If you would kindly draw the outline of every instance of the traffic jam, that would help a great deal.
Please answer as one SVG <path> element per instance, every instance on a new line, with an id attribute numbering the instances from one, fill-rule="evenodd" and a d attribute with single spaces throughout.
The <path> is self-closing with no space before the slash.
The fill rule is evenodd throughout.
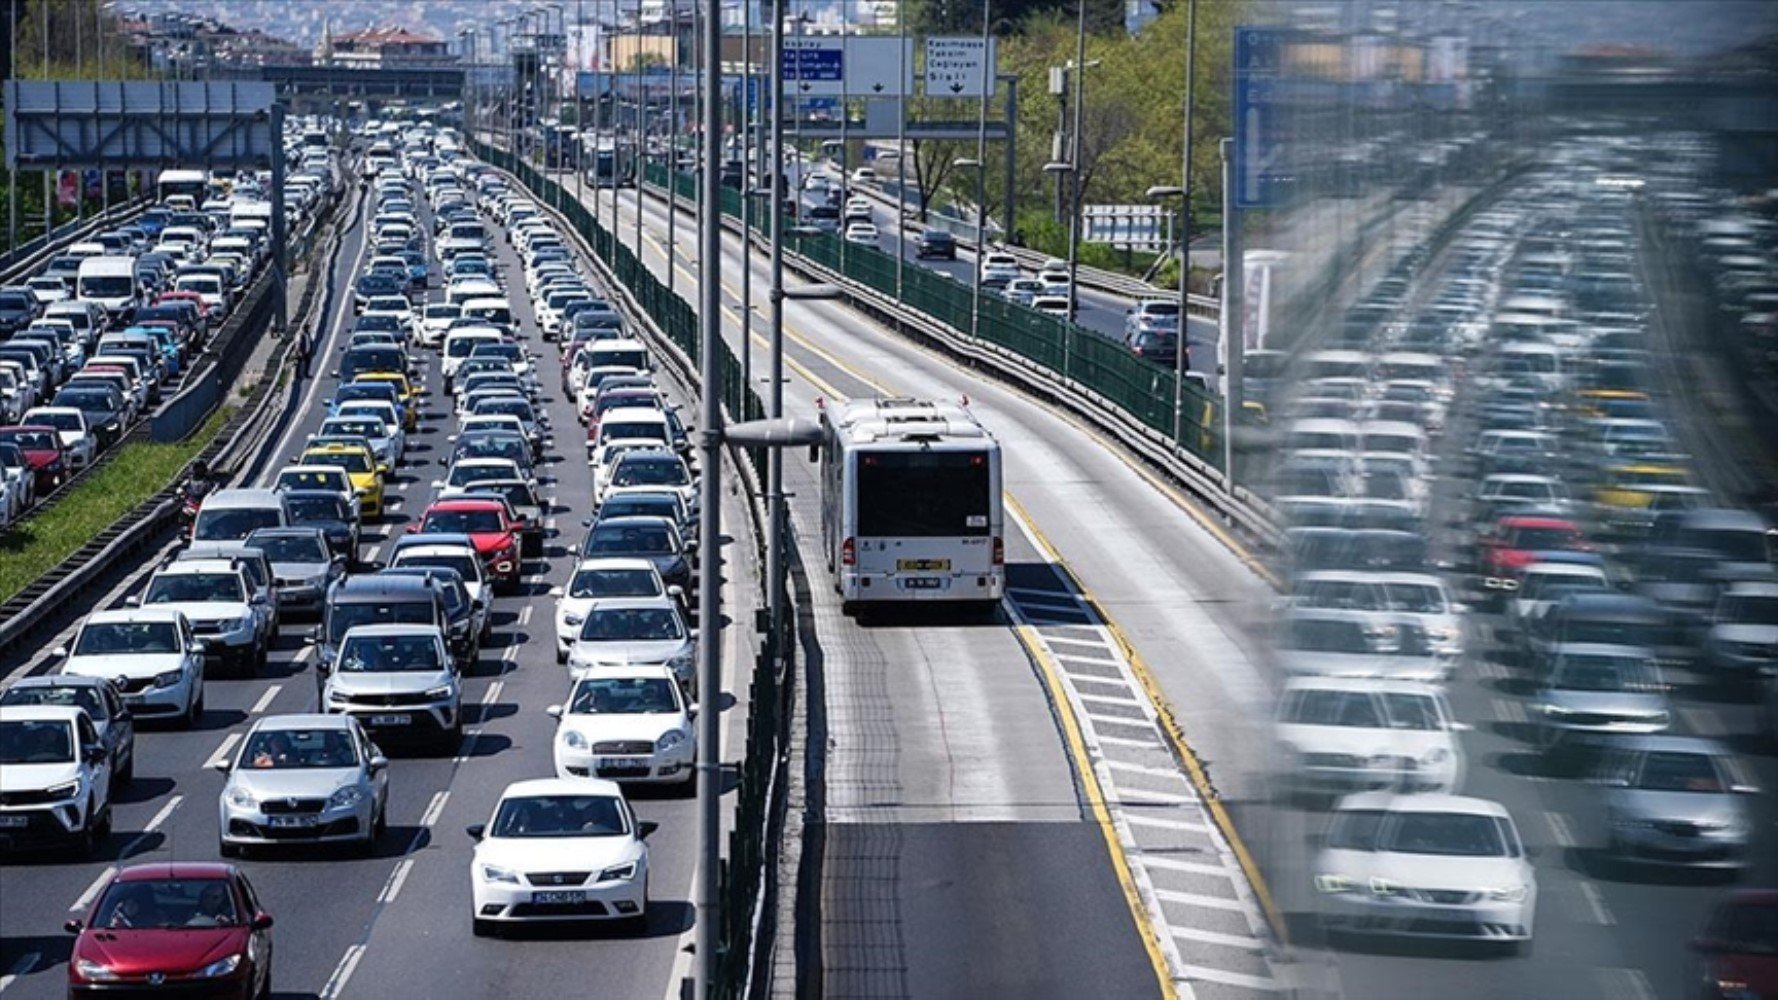
<path id="1" fill-rule="evenodd" d="M 147 983 L 218 988 L 217 995 L 268 996 L 273 918 L 281 900 L 254 883 L 256 862 L 409 854 L 389 828 L 406 770 L 478 759 L 478 720 L 525 650 L 550 647 L 555 696 L 521 710 L 549 730 L 549 768 L 504 785 L 471 837 L 462 929 L 484 937 L 524 923 L 604 922 L 634 933 L 648 920 L 651 822 L 638 818 L 627 793 L 645 784 L 670 797 L 692 792 L 698 614 L 690 585 L 698 554 L 696 483 L 686 432 L 646 343 L 595 284 L 575 248 L 542 208 L 464 151 L 453 129 L 373 121 L 358 143 L 363 239 L 351 283 L 338 291 L 334 336 L 318 338 L 313 403 L 257 482 L 204 489 L 186 535 L 115 605 L 84 616 L 48 671 L 0 689 L 0 844 L 8 857 L 107 858 L 114 801 L 144 772 L 167 773 L 153 755 L 173 734 L 207 726 L 206 690 L 277 680 L 205 764 L 223 781 L 214 805 L 214 853 L 184 844 L 177 864 L 111 865 L 73 913 L 69 987 L 82 995 Z M 191 930 L 221 944 L 170 947 L 166 930 Z M 530 597 L 554 598 L 554 614 L 529 631 Z M 269 711 L 282 687 L 300 695 L 301 711 Z M 557 518 L 585 529 L 574 546 L 558 541 Z M 0 353 L 0 374 L 37 370 Z M 588 474 L 557 471 L 585 460 Z"/>
<path id="2" fill-rule="evenodd" d="M 1661 319 L 1645 288 L 1639 218 L 1702 206 L 1662 194 L 1693 183 L 1681 160 L 1629 177 L 1619 171 L 1646 140 L 1586 138 L 1565 141 L 1467 222 L 1442 251 L 1414 247 L 1299 361 L 1296 381 L 1270 389 L 1281 437 L 1270 480 L 1287 529 L 1290 576 L 1280 603 L 1276 657 L 1283 677 L 1275 724 L 1280 792 L 1304 812 L 1314 917 L 1330 945 L 1352 954 L 1529 955 L 1540 923 L 1579 911 L 1608 924 L 1613 903 L 1667 906 L 1676 953 L 1699 934 L 1688 968 L 1707 978 L 1705 996 L 1735 996 L 1733 968 L 1759 936 L 1716 931 L 1771 917 L 1769 896 L 1726 888 L 1771 853 L 1749 749 L 1766 756 L 1778 735 L 1771 668 L 1778 650 L 1778 590 L 1767 525 L 1759 513 L 1711 491 L 1711 472 L 1691 456 L 1650 326 Z"/>

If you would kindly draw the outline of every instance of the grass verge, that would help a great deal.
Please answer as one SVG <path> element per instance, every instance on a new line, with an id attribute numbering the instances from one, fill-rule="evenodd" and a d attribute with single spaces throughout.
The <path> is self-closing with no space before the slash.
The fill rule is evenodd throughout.
<path id="1" fill-rule="evenodd" d="M 189 439 L 171 443 L 138 443 L 125 445 L 112 461 L 85 479 L 52 506 L 29 515 L 0 537 L 0 601 L 7 601 L 141 503 L 166 486 L 216 437 L 236 407 L 223 405 Z"/>

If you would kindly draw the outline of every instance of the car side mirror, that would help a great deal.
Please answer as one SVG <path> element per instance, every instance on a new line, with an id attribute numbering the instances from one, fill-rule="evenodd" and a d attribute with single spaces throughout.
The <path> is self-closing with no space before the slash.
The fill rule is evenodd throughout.
<path id="1" fill-rule="evenodd" d="M 370 771 L 374 773 L 384 770 L 389 766 L 389 762 L 387 758 L 379 754 L 371 757 L 368 762 L 368 767 Z"/>
<path id="2" fill-rule="evenodd" d="M 70 655 L 66 646 L 57 646 L 50 651 L 50 655 L 55 658 L 64 658 Z"/>
<path id="3" fill-rule="evenodd" d="M 264 594 L 255 594 L 250 597 L 249 603 L 258 606 L 265 606 L 268 602 L 268 597 Z"/>
<path id="4" fill-rule="evenodd" d="M 255 914 L 250 923 L 251 930 L 262 931 L 270 929 L 274 923 L 274 918 L 268 913 L 260 912 Z"/>
<path id="5" fill-rule="evenodd" d="M 76 918 L 67 920 L 63 925 L 63 929 L 70 934 L 78 934 L 83 930 L 84 925 L 82 920 Z"/>
<path id="6" fill-rule="evenodd" d="M 559 720 L 564 714 L 564 706 L 560 705 L 551 705 L 545 708 L 545 714 L 551 717 Z"/>
<path id="7" fill-rule="evenodd" d="M 485 832 L 485 824 L 475 824 L 467 827 L 466 832 L 471 839 L 479 842 L 484 838 Z"/>
<path id="8" fill-rule="evenodd" d="M 305 646 L 315 646 L 318 642 L 318 637 L 313 634 L 302 636 L 301 644 Z"/>
<path id="9" fill-rule="evenodd" d="M 198 639 L 194 639 L 190 646 L 190 651 L 196 653 L 203 653 L 208 651 L 208 644 L 206 640 Z"/>
<path id="10" fill-rule="evenodd" d="M 672 585 L 667 588 L 668 596 L 678 599 L 683 599 L 685 595 L 684 587 L 677 585 Z"/>
<path id="11" fill-rule="evenodd" d="M 230 771 L 231 767 L 230 761 L 225 757 L 211 762 L 211 768 L 219 773 L 226 774 Z"/>
<path id="12" fill-rule="evenodd" d="M 651 820 L 643 820 L 638 825 L 638 835 L 640 839 L 646 839 L 659 828 L 659 824 Z"/>
<path id="13" fill-rule="evenodd" d="M 104 746 L 94 746 L 86 749 L 83 753 L 86 762 L 90 765 L 98 765 L 103 763 L 108 759 L 109 755 Z"/>

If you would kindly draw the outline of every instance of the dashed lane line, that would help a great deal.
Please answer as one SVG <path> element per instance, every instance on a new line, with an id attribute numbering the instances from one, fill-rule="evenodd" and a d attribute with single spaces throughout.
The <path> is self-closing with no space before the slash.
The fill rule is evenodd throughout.
<path id="1" fill-rule="evenodd" d="M 256 716 L 264 713 L 282 690 L 282 686 L 278 684 L 270 685 L 249 711 L 249 716 Z"/>
<path id="2" fill-rule="evenodd" d="M 334 971 L 319 994 L 319 1000 L 337 1000 L 342 994 L 353 973 L 361 960 L 366 949 L 364 944 L 360 943 L 349 946 Z"/>
<path id="3" fill-rule="evenodd" d="M 5 975 L 0 976 L 0 992 L 3 992 L 21 977 L 31 972 L 40 958 L 40 954 L 36 952 L 22 954 Z"/>
<path id="4" fill-rule="evenodd" d="M 227 760 L 233 749 L 242 739 L 242 733 L 237 731 L 227 734 L 215 751 L 207 758 L 204 769 L 212 769 L 218 767 L 221 763 Z"/>

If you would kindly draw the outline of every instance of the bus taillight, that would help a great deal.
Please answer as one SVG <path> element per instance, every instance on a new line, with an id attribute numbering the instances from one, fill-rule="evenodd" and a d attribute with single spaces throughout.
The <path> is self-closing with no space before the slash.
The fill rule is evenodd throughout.
<path id="1" fill-rule="evenodd" d="M 841 564 L 847 566 L 855 566 L 857 562 L 856 553 L 856 546 L 854 538 L 849 537 L 843 540 L 841 548 Z"/>
<path id="2" fill-rule="evenodd" d="M 992 550 L 992 564 L 997 567 L 1005 565 L 1005 554 L 1004 539 L 999 536 L 993 537 Z"/>

